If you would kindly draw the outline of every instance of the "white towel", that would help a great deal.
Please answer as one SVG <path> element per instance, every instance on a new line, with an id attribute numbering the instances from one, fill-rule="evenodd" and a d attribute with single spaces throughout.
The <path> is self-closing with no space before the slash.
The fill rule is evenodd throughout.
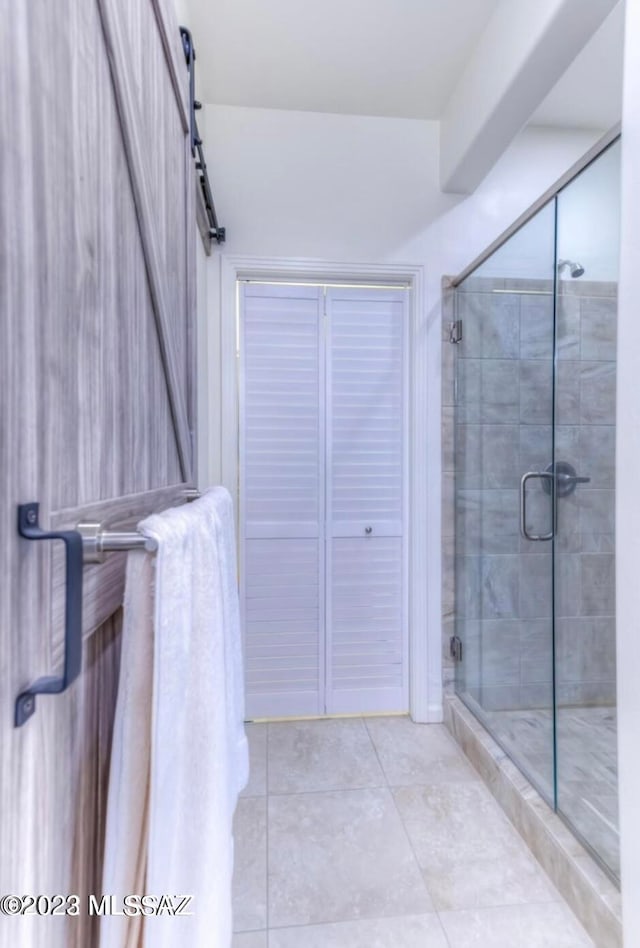
<path id="1" fill-rule="evenodd" d="M 149 691 L 148 675 L 134 662 L 142 681 L 140 694 L 133 674 L 126 673 L 124 661 L 143 653 L 143 645 L 126 640 L 138 636 L 149 639 L 149 622 L 140 622 L 144 603 L 148 601 L 148 578 L 135 566 L 144 553 L 129 556 L 125 609 L 136 616 L 125 614 L 122 687 L 119 691 L 109 796 L 103 892 L 123 896 L 128 885 L 140 884 L 133 865 L 139 863 L 136 840 L 144 846 L 145 812 L 148 820 L 145 887 L 126 891 L 156 895 L 193 895 L 192 917 L 145 917 L 142 931 L 145 948 L 229 948 L 231 941 L 231 882 L 233 866 L 232 819 L 238 793 L 248 778 L 248 750 L 243 724 L 243 685 L 232 502 L 227 490 L 215 488 L 193 503 L 152 516 L 139 525 L 140 531 L 159 542 L 155 565 L 155 606 L 152 632 L 153 650 L 152 712 L 146 715 L 140 707 Z M 101 948 L 132 948 L 142 943 L 139 928 L 122 918 L 102 920 Z M 140 722 L 150 736 L 150 756 L 130 739 Z M 148 774 L 148 803 L 142 791 L 145 766 Z"/>

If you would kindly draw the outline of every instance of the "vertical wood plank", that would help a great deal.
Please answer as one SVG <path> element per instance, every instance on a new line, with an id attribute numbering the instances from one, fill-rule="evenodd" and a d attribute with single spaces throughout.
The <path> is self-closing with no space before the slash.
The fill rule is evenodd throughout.
<path id="1" fill-rule="evenodd" d="M 108 0 L 113 21 L 122 24 L 132 16 L 135 27 L 120 47 L 107 49 L 98 0 L 34 0 L 11 8 L 11 27 L 0 34 L 0 385 L 0 470 L 4 487 L 0 499 L 0 769 L 0 891 L 43 894 L 100 892 L 107 780 L 119 667 L 120 612 L 107 617 L 122 598 L 122 560 L 86 570 L 85 617 L 96 631 L 86 640 L 82 674 L 65 695 L 39 697 L 37 714 L 20 730 L 13 727 L 13 702 L 18 691 L 41 674 L 51 674 L 59 661 L 65 593 L 58 551 L 17 537 L 16 505 L 23 501 L 40 500 L 42 525 L 64 522 L 67 527 L 85 515 L 129 518 L 177 501 L 191 468 L 192 388 L 189 341 L 195 315 L 195 260 L 190 244 L 194 230 L 193 166 L 186 158 L 187 139 L 177 32 L 170 7 L 161 0 Z M 0 948 L 93 948 L 97 943 L 96 923 L 84 914 L 78 919 L 0 919 Z M 139 51 L 137 70 L 128 72 L 129 117 L 144 116 L 155 154 L 147 180 L 139 181 L 145 156 L 140 140 L 132 153 L 119 102 L 108 56 L 127 64 L 126 40 Z"/>

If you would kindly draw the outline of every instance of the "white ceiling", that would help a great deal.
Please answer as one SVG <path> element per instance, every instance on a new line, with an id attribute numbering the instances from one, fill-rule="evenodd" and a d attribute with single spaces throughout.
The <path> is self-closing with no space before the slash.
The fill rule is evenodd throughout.
<path id="1" fill-rule="evenodd" d="M 187 8 L 197 54 L 198 97 L 209 103 L 281 109 L 412 118 L 439 119 L 466 63 L 499 0 L 175 0 L 179 8 Z M 623 5 L 621 1 L 531 118 L 531 124 L 607 129 L 621 118 Z M 517 0 L 513 12 L 517 17 Z"/>
<path id="2" fill-rule="evenodd" d="M 568 127 L 567 126 L 607 130 L 620 120 L 622 99 L 624 24 L 624 4 L 621 0 L 564 74 L 551 92 L 532 116 L 531 124 Z"/>
<path id="3" fill-rule="evenodd" d="M 431 119 L 438 118 L 470 53 L 499 0 L 214 0 L 189 0 L 189 11 L 197 57 L 200 97 L 209 103 L 352 114 Z"/>

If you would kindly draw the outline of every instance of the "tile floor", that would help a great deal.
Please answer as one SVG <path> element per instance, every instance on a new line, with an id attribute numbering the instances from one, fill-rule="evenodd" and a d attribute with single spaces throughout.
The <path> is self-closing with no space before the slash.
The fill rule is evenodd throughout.
<path id="1" fill-rule="evenodd" d="M 239 802 L 236 817 L 236 872 L 234 882 L 235 948 L 525 948 L 587 948 L 593 944 L 443 725 L 414 725 L 405 717 L 380 717 L 248 725 L 252 763 L 251 779 Z"/>

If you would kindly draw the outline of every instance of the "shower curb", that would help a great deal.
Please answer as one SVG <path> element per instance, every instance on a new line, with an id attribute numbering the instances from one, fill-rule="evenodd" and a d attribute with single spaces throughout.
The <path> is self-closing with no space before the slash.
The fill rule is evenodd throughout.
<path id="1" fill-rule="evenodd" d="M 444 702 L 444 723 L 484 781 L 506 814 L 595 943 L 598 948 L 623 948 L 621 898 L 619 890 L 498 745 L 482 725 L 456 696 L 447 695 Z"/>

